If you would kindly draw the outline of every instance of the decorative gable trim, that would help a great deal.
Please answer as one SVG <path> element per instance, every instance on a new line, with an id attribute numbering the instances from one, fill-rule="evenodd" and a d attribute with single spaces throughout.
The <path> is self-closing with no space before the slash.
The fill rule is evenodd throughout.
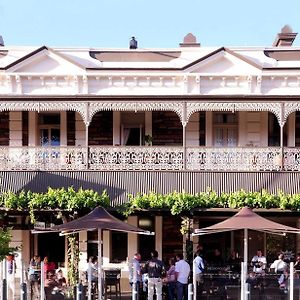
<path id="1" fill-rule="evenodd" d="M 53 50 L 53 49 L 46 46 L 43 46 L 39 48 L 20 58 L 8 65 L 4 67 L 0 68 L 0 70 L 8 70 L 20 64 L 42 52 L 46 50 L 47 51 L 52 54 L 53 54 L 70 63 L 74 65 L 83 70 L 85 70 L 85 68 L 80 64 L 76 62 L 71 60 L 65 56 Z"/>

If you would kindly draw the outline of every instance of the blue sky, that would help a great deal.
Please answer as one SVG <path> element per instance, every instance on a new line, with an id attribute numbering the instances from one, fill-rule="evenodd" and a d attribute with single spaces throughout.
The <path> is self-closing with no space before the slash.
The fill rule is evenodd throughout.
<path id="1" fill-rule="evenodd" d="M 287 0 L 283 1 L 275 0 L 212 0 L 208 1 L 200 0 L 0 0 L 0 32 L 6 45 L 32 45 L 102 47 L 127 47 L 130 37 L 135 35 L 139 43 L 139 48 L 177 47 L 187 33 L 192 32 L 203 46 L 271 46 L 276 35 L 284 25 L 289 24 L 299 35 L 295 41 L 294 45 L 300 46 L 300 0 Z"/>

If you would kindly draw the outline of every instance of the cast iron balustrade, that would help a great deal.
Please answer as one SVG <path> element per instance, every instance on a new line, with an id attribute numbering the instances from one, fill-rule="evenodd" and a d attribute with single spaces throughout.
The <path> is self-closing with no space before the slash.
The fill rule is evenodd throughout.
<path id="1" fill-rule="evenodd" d="M 196 147 L 189 147 L 185 148 L 178 146 L 93 146 L 88 148 L 67 146 L 63 147 L 0 147 L 0 166 L 1 170 L 59 170 L 134 170 L 167 170 L 216 171 L 300 171 L 300 148 L 284 148 L 282 153 L 281 147 L 246 147 L 224 148 Z"/>

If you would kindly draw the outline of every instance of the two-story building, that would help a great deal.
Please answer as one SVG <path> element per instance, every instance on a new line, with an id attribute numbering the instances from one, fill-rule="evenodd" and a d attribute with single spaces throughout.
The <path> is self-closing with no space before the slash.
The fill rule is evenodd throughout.
<path id="1" fill-rule="evenodd" d="M 208 187 L 220 193 L 240 190 L 259 191 L 265 189 L 273 193 L 280 189 L 287 193 L 299 193 L 300 145 L 300 48 L 291 46 L 296 36 L 287 25 L 277 37 L 272 47 L 201 47 L 192 34 L 187 35 L 177 49 L 123 49 L 23 47 L 0 45 L 0 167 L 1 191 L 17 192 L 23 189 L 41 192 L 46 191 L 48 186 L 55 187 L 70 186 L 96 189 L 99 193 L 105 188 L 110 196 L 112 206 L 127 202 L 127 193 L 150 192 L 168 193 L 175 190 L 191 193 L 205 191 Z M 181 218 L 151 212 L 130 217 L 127 222 L 156 231 L 152 238 L 125 234 L 105 233 L 104 251 L 105 263 L 123 261 L 137 250 L 144 253 L 154 246 L 163 257 L 171 252 L 182 249 L 182 237 L 179 232 Z M 63 262 L 65 242 L 56 236 L 31 235 L 30 231 L 17 226 L 21 217 L 11 215 L 12 223 L 16 225 L 13 234 L 14 244 L 23 244 L 22 256 L 26 262 L 35 252 L 43 256 L 50 249 L 57 252 L 51 254 Z M 239 233 L 228 233 L 213 239 L 203 239 L 208 247 L 232 248 L 241 242 Z M 222 210 L 202 212 L 194 221 L 195 226 L 204 226 L 220 220 L 233 212 Z M 92 253 L 97 239 L 93 234 L 80 233 L 80 246 L 83 261 L 87 258 L 87 252 Z M 272 212 L 270 216 L 278 221 L 295 226 L 300 226 L 300 218 L 295 214 Z M 266 235 L 255 233 L 256 244 L 250 247 L 251 254 L 257 246 L 265 249 L 267 241 Z M 300 249 L 300 241 L 295 238 L 293 247 Z M 56 250 L 50 247 L 56 242 Z"/>

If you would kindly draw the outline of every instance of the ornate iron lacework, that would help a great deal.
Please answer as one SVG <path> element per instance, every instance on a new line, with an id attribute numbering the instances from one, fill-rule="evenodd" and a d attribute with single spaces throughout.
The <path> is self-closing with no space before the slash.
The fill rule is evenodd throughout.
<path id="1" fill-rule="evenodd" d="M 238 103 L 232 102 L 187 102 L 187 109 L 186 117 L 188 121 L 192 114 L 198 111 L 233 111 L 231 112 L 240 111 L 269 111 L 275 114 L 279 121 L 279 125 L 283 123 L 281 112 L 282 110 L 281 103 L 269 103 L 247 102 L 249 103 L 243 102 L 236 102 Z"/>
<path id="2" fill-rule="evenodd" d="M 95 113 L 102 110 L 111 111 L 136 111 L 134 112 L 141 111 L 172 111 L 176 113 L 179 117 L 182 123 L 184 122 L 183 117 L 183 111 L 184 103 L 180 102 L 129 102 L 113 101 L 111 102 L 91 102 L 89 105 L 89 119 L 91 120 Z"/>

